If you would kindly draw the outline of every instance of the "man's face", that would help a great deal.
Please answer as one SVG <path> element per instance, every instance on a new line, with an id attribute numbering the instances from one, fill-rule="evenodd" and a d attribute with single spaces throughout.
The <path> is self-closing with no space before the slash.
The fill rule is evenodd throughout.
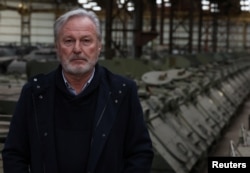
<path id="1" fill-rule="evenodd" d="M 66 73 L 81 75 L 92 71 L 98 59 L 100 52 L 101 48 L 101 44 L 100 40 L 98 40 L 95 26 L 89 18 L 85 17 L 73 17 L 66 23 L 64 25 L 61 29 L 58 34 L 58 38 L 56 44 L 57 51 L 58 57 L 62 65 L 63 69 Z"/>

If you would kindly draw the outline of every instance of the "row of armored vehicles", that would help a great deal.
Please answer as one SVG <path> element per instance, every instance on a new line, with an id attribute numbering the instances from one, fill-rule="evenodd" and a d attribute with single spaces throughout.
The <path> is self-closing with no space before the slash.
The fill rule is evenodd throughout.
<path id="1" fill-rule="evenodd" d="M 114 72 L 125 76 L 135 80 L 138 86 L 138 92 L 143 110 L 145 119 L 152 139 L 155 152 L 155 156 L 152 168 L 152 173 L 189 173 L 195 171 L 198 163 L 206 159 L 208 152 L 215 143 L 220 139 L 224 129 L 230 122 L 232 118 L 247 98 L 250 91 L 250 63 L 249 54 L 245 52 L 221 53 L 202 53 L 190 55 L 170 55 L 163 51 L 158 51 L 148 55 L 143 56 L 139 59 L 131 58 L 118 58 L 108 59 L 100 58 L 99 63 Z M 41 49 L 31 53 L 23 58 L 14 57 L 5 70 L 1 75 L 0 80 L 0 139 L 3 144 L 8 131 L 8 128 L 15 105 L 20 93 L 21 88 L 28 78 L 38 73 L 47 73 L 58 65 L 54 49 Z M 237 147 L 232 141 L 228 141 L 228 145 L 230 150 L 228 156 L 237 156 Z M 248 131 L 242 126 L 242 133 L 244 137 L 244 147 L 248 147 Z"/>

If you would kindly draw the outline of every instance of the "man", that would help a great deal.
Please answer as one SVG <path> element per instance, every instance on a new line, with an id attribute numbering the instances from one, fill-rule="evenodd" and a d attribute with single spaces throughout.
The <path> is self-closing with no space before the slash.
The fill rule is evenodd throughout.
<path id="1" fill-rule="evenodd" d="M 136 86 L 134 82 L 123 77 L 113 74 L 103 67 L 99 66 L 97 62 L 101 49 L 101 34 L 99 21 L 95 14 L 81 9 L 75 9 L 66 13 L 57 19 L 54 26 L 55 42 L 58 57 L 61 65 L 54 71 L 45 75 L 38 75 L 32 78 L 23 88 L 13 116 L 8 135 L 2 152 L 4 173 L 25 173 L 29 172 L 36 173 L 149 173 L 153 157 L 152 144 L 144 121 L 141 106 L 137 94 Z"/>

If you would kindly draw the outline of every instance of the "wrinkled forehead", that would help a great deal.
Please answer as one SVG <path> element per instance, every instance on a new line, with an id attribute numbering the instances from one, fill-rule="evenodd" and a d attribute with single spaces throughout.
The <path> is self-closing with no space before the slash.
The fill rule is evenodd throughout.
<path id="1" fill-rule="evenodd" d="M 92 30 L 96 31 L 96 29 L 97 29 L 95 24 L 89 17 L 83 16 L 73 16 L 71 17 L 62 25 L 61 30 L 67 28 L 80 28 L 78 29 L 84 28 L 88 28 Z"/>

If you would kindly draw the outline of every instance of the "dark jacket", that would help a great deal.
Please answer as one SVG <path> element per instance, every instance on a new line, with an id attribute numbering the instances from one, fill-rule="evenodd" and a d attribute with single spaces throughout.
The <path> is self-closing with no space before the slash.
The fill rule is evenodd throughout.
<path id="1" fill-rule="evenodd" d="M 123 77 L 113 74 L 106 69 L 97 65 L 98 70 L 101 76 L 101 81 L 98 94 L 99 94 L 96 110 L 95 121 L 95 125 L 92 138 L 88 168 L 88 173 L 149 173 L 153 157 L 152 145 L 143 117 L 141 106 L 137 96 L 137 89 L 134 82 Z M 33 78 L 23 87 L 15 112 L 12 119 L 8 136 L 6 140 L 4 149 L 2 150 L 3 164 L 5 173 L 25 173 L 29 172 L 36 173 L 57 173 L 54 133 L 54 124 L 53 119 L 55 84 L 55 71 L 45 75 L 39 75 Z M 74 160 L 70 160 L 67 162 L 74 162 Z"/>

